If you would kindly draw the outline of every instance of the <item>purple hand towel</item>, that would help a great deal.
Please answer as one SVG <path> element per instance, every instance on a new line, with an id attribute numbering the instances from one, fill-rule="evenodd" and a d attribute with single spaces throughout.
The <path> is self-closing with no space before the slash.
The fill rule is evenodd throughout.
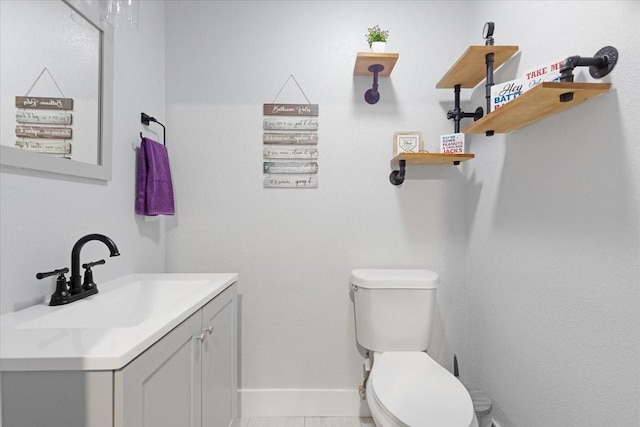
<path id="1" fill-rule="evenodd" d="M 162 144 L 148 138 L 143 138 L 141 144 L 139 155 L 139 161 L 137 189 L 135 212 L 140 215 L 155 216 L 160 214 L 165 215 L 175 215 L 173 188 L 167 148 Z"/>

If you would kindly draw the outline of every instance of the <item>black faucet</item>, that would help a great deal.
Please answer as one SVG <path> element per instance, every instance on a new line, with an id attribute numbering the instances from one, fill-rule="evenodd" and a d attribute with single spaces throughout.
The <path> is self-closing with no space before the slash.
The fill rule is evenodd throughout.
<path id="1" fill-rule="evenodd" d="M 71 256 L 72 274 L 68 283 L 66 282 L 65 273 L 69 272 L 68 268 L 59 269 L 48 272 L 35 274 L 37 279 L 42 279 L 54 275 L 58 275 L 56 283 L 56 291 L 51 297 L 49 305 L 54 306 L 66 304 L 73 302 L 98 293 L 98 289 L 93 281 L 93 274 L 91 268 L 96 265 L 100 265 L 106 262 L 101 260 L 83 264 L 83 268 L 85 268 L 85 282 L 81 284 L 82 278 L 80 272 L 80 253 L 83 246 L 89 241 L 96 240 L 103 242 L 109 248 L 111 257 L 120 255 L 117 247 L 113 241 L 106 236 L 99 234 L 89 234 L 79 239 L 73 247 Z"/>
<path id="2" fill-rule="evenodd" d="M 97 240 L 102 242 L 108 247 L 111 257 L 118 256 L 120 255 L 117 247 L 113 241 L 108 237 L 101 234 L 89 234 L 79 239 L 72 248 L 71 259 L 71 274 L 69 284 L 69 294 L 74 295 L 84 292 L 85 290 L 82 285 L 82 278 L 80 272 L 80 254 L 81 250 L 86 243 L 93 240 Z"/>

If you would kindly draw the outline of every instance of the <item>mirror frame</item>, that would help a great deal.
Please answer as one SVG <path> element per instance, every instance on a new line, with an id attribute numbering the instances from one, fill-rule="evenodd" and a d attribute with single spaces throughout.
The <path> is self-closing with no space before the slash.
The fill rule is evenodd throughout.
<path id="1" fill-rule="evenodd" d="M 112 177 L 113 98 L 113 69 L 114 57 L 113 28 L 101 19 L 98 8 L 92 7 L 83 0 L 60 0 L 80 14 L 97 28 L 100 33 L 100 55 L 99 92 L 100 96 L 99 111 L 100 116 L 98 134 L 99 134 L 97 164 L 86 163 L 62 158 L 52 157 L 7 146 L 0 146 L 0 164 L 13 167 L 95 179 L 109 181 Z"/>

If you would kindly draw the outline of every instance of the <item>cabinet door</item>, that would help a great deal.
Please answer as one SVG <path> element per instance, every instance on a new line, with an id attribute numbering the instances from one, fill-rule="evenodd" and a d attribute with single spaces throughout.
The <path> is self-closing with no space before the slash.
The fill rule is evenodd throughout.
<path id="1" fill-rule="evenodd" d="M 236 286 L 235 283 L 203 308 L 203 329 L 212 331 L 203 343 L 202 366 L 202 427 L 229 427 L 237 415 L 237 389 L 236 350 L 237 346 L 236 303 Z"/>
<path id="2" fill-rule="evenodd" d="M 114 385 L 114 403 L 115 427 L 201 427 L 201 341 L 197 338 L 201 335 L 202 311 L 198 312 L 186 320 L 121 370 L 115 372 Z"/>

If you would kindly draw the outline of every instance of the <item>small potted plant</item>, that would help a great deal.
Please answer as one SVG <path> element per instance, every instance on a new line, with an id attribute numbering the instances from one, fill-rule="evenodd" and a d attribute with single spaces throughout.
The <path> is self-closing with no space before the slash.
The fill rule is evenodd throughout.
<path id="1" fill-rule="evenodd" d="M 372 51 L 373 52 L 384 52 L 386 47 L 386 42 L 389 36 L 389 32 L 380 28 L 379 25 L 376 25 L 368 29 L 368 33 L 366 34 L 367 40 Z"/>

